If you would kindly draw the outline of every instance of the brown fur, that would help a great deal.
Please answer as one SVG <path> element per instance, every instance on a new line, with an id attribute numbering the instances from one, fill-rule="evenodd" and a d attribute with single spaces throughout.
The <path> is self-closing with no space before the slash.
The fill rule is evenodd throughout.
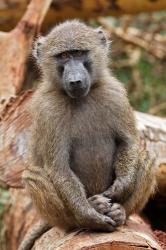
<path id="1" fill-rule="evenodd" d="M 112 231 L 119 225 L 123 224 L 127 215 L 140 210 L 147 201 L 154 188 L 155 178 L 153 166 L 146 153 L 140 153 L 139 144 L 133 111 L 129 104 L 125 89 L 110 73 L 107 64 L 107 58 L 108 48 L 102 44 L 97 31 L 77 21 L 71 21 L 59 25 L 45 38 L 39 49 L 40 56 L 38 60 L 43 73 L 43 81 L 34 95 L 32 104 L 33 122 L 31 137 L 31 166 L 24 174 L 25 185 L 41 215 L 52 225 L 58 225 L 67 229 L 78 227 L 83 227 L 95 230 Z M 93 81 L 89 94 L 79 99 L 73 99 L 63 93 L 59 84 L 59 77 L 56 70 L 56 63 L 50 55 L 72 49 L 90 49 L 93 72 L 92 77 Z"/>

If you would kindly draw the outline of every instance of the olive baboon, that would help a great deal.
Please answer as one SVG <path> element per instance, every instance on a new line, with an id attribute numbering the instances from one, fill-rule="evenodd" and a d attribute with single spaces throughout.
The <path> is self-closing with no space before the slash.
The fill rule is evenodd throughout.
<path id="1" fill-rule="evenodd" d="M 47 36 L 38 39 L 35 46 L 34 53 L 42 73 L 42 81 L 34 95 L 32 103 L 33 123 L 31 131 L 31 165 L 25 172 L 23 177 L 25 185 L 42 217 L 51 225 L 58 225 L 67 229 L 79 227 L 102 231 L 112 231 L 118 226 L 124 223 L 128 215 L 143 208 L 155 186 L 155 171 L 147 152 L 140 152 L 139 144 L 133 111 L 130 105 L 124 87 L 110 74 L 108 67 L 108 50 L 109 44 L 106 36 L 101 29 L 93 29 L 78 21 L 66 21 L 54 28 Z"/>

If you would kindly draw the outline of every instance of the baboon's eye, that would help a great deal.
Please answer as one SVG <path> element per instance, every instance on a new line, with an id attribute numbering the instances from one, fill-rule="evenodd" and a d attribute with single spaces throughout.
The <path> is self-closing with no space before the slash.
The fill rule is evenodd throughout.
<path id="1" fill-rule="evenodd" d="M 64 52 L 60 54 L 60 58 L 66 60 L 64 59 L 68 59 L 70 56 L 70 54 L 68 52 Z"/>
<path id="2" fill-rule="evenodd" d="M 85 57 L 88 53 L 90 51 L 86 50 L 75 50 L 71 51 L 72 56 L 78 58 Z"/>
<path id="3" fill-rule="evenodd" d="M 75 51 L 74 54 L 76 57 L 81 57 L 83 54 L 83 52 L 79 50 L 77 51 Z"/>
<path id="4" fill-rule="evenodd" d="M 55 55 L 53 56 L 59 61 L 65 61 L 69 59 L 70 57 L 70 53 L 66 51 L 67 52 L 63 52 Z"/>

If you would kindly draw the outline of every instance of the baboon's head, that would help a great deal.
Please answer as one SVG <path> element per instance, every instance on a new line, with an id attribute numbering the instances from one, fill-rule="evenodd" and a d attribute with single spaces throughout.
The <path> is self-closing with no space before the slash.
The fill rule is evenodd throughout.
<path id="1" fill-rule="evenodd" d="M 45 37 L 40 37 L 36 42 L 34 50 L 34 54 L 41 68 L 45 82 L 54 88 L 54 87 L 64 91 L 69 96 L 73 98 L 77 98 L 85 96 L 89 93 L 91 86 L 100 81 L 105 70 L 107 63 L 108 42 L 105 33 L 100 29 L 94 29 L 85 25 L 85 24 L 75 20 L 65 22 L 57 26 Z"/>

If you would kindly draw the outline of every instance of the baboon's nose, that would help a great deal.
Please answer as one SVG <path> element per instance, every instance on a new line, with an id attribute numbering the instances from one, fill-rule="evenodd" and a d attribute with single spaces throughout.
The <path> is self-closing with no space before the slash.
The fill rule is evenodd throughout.
<path id="1" fill-rule="evenodd" d="M 82 85 L 82 81 L 80 80 L 76 80 L 78 81 L 70 81 L 70 87 L 76 89 L 76 88 L 80 88 Z"/>

